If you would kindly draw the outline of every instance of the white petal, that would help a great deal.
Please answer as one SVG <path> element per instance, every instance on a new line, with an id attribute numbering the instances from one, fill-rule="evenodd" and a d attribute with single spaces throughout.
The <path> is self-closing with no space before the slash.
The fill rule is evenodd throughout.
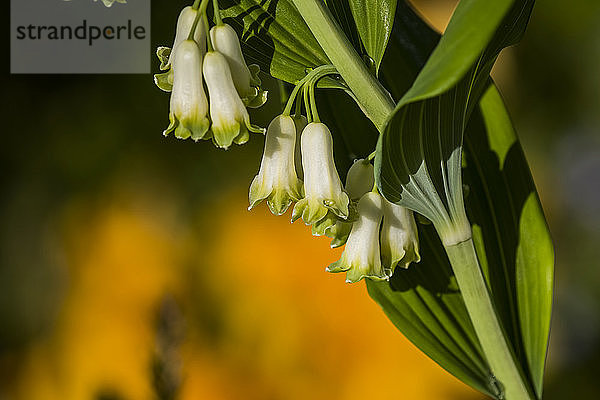
<path id="1" fill-rule="evenodd" d="M 330 132 L 326 125 L 321 123 L 309 123 L 302 133 L 301 142 L 302 163 L 304 172 L 304 181 L 305 197 L 313 204 L 324 204 L 339 216 L 346 218 L 348 215 L 348 208 L 349 200 L 347 195 L 342 189 L 342 185 L 337 171 L 335 165 L 333 155 L 333 140 Z"/>
<path id="2" fill-rule="evenodd" d="M 234 84 L 239 95 L 243 98 L 255 95 L 255 91 L 251 86 L 251 73 L 244 59 L 238 37 L 234 29 L 226 24 L 213 26 L 210 31 L 211 40 L 213 45 L 216 50 L 225 56 L 229 65 Z"/>
<path id="3" fill-rule="evenodd" d="M 292 117 L 296 126 L 296 137 L 295 160 L 295 164 L 297 176 L 301 179 L 303 179 L 302 157 L 301 152 L 301 136 L 302 132 L 308 123 L 308 121 L 306 117 L 302 115 L 295 115 Z"/>
<path id="4" fill-rule="evenodd" d="M 373 190 L 374 184 L 374 168 L 368 160 L 360 159 L 361 160 L 356 160 L 349 170 L 347 175 L 345 188 L 351 200 L 358 200 L 365 194 Z"/>
<path id="5" fill-rule="evenodd" d="M 227 61 L 221 53 L 217 52 L 209 52 L 205 55 L 203 70 L 205 80 L 209 91 L 210 109 L 210 114 L 213 125 L 212 129 L 215 141 L 218 146 L 223 148 L 227 148 L 235 141 L 240 144 L 247 140 L 248 136 L 249 116 L 247 111 L 234 86 Z"/>
<path id="6" fill-rule="evenodd" d="M 407 268 L 411 262 L 419 262 L 420 258 L 419 254 L 418 233 L 413 214 L 410 210 L 383 199 L 383 209 L 384 213 L 383 224 L 381 232 L 381 249 L 383 262 L 386 269 L 391 275 L 398 264 L 403 268 Z"/>
<path id="7" fill-rule="evenodd" d="M 377 193 L 369 192 L 361 198 L 358 204 L 358 219 L 353 225 L 344 250 L 339 261 L 329 266 L 327 271 L 334 272 L 338 272 L 347 271 L 347 281 L 353 283 L 365 278 L 369 278 L 379 280 L 386 280 L 388 277 L 383 269 L 380 258 L 379 237 L 380 226 L 383 214 L 382 209 L 382 199 Z"/>
<path id="8" fill-rule="evenodd" d="M 193 138 L 197 140 L 203 137 L 208 128 L 209 123 L 207 118 L 208 110 L 208 103 L 204 89 L 202 79 L 202 62 L 200 50 L 195 42 L 187 40 L 180 43 L 173 56 L 173 69 L 174 73 L 173 88 L 170 104 L 172 116 L 177 120 L 182 127 L 190 131 Z"/>
<path id="9" fill-rule="evenodd" d="M 268 203 L 274 213 L 278 215 L 284 213 L 293 200 L 298 200 L 301 196 L 301 186 L 296 174 L 294 159 L 296 140 L 296 127 L 293 119 L 289 116 L 280 115 L 273 120 L 268 127 L 265 142 L 265 147 L 259 173 L 254 179 L 250 191 L 250 209 L 262 199 L 269 197 Z"/>
<path id="10" fill-rule="evenodd" d="M 184 41 L 188 39 L 189 35 L 198 11 L 193 9 L 191 6 L 186 6 L 181 12 L 178 18 L 175 38 L 172 47 L 172 54 L 173 54 L 177 46 Z M 202 19 L 200 19 L 196 27 L 193 38 L 199 47 L 202 55 L 206 52 L 206 31 L 204 27 L 204 23 Z"/>

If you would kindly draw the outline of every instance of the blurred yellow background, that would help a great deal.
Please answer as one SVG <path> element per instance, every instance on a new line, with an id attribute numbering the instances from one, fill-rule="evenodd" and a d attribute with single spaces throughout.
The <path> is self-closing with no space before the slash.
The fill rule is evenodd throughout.
<path id="1" fill-rule="evenodd" d="M 341 275 L 325 274 L 324 267 L 338 258 L 341 250 L 330 251 L 328 240 L 312 238 L 308 228 L 299 223 L 291 225 L 288 218 L 275 218 L 264 207 L 248 213 L 243 191 L 226 192 L 205 210 L 199 210 L 200 235 L 173 221 L 168 202 L 135 194 L 117 187 L 99 205 L 79 200 L 65 206 L 59 238 L 70 283 L 51 334 L 30 344 L 14 377 L 10 398 L 26 400 L 117 398 L 136 400 L 156 398 L 156 384 L 176 387 L 181 399 L 396 399 L 396 388 L 401 386 L 403 399 L 449 399 L 478 398 L 474 392 L 442 370 L 404 339 L 367 295 L 363 284 L 347 285 Z M 151 369 L 155 362 L 163 363 L 162 375 Z"/>

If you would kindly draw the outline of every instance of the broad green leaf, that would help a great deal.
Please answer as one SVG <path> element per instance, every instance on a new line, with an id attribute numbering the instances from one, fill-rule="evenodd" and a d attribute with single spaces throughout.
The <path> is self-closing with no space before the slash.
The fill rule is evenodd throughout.
<path id="1" fill-rule="evenodd" d="M 388 283 L 367 281 L 367 288 L 370 296 L 377 302 L 394 325 L 413 343 L 442 367 L 462 381 L 476 389 L 493 397 L 497 397 L 500 392 L 489 370 L 465 307 L 443 247 L 432 225 L 419 225 L 419 235 L 421 262 L 405 270 L 398 268 Z M 402 369 L 402 360 L 398 360 L 400 367 Z"/>
<path id="2" fill-rule="evenodd" d="M 514 350 L 538 395 L 541 391 L 551 309 L 553 264 L 552 248 L 545 222 L 525 160 L 499 95 L 487 76 L 498 52 L 504 46 L 518 41 L 526 24 L 533 2 L 520 2 L 493 20 L 488 11 L 502 3 L 463 1 L 454 15 L 446 33 L 409 91 L 402 99 L 379 144 L 378 165 L 380 175 L 378 184 L 387 197 L 408 206 L 415 205 L 410 196 L 416 193 L 430 195 L 440 193 L 444 208 L 449 209 L 458 198 L 462 201 L 461 156 L 463 132 L 466 126 L 464 179 L 469 189 L 466 201 L 468 215 L 473 227 L 478 254 L 503 324 Z M 389 306 L 407 298 L 406 294 L 391 291 L 382 284 L 368 283 L 370 291 L 393 321 L 410 339 L 444 367 L 460 378 L 471 371 L 442 352 L 445 332 L 430 328 L 427 335 L 417 334 L 406 324 L 412 312 L 423 306 L 409 302 L 405 308 Z M 413 70 L 422 66 L 424 59 L 435 45 L 436 39 L 422 24 L 416 24 L 410 10 L 401 1 L 394 34 L 386 57 L 404 57 L 403 64 L 413 62 Z M 418 268 L 426 267 L 424 283 L 441 273 L 448 263 L 444 255 L 433 269 L 429 263 L 414 266 Z M 386 71 L 386 60 L 383 67 L 383 77 L 395 96 L 399 96 L 406 87 Z M 442 342 L 432 349 L 428 344 L 431 340 Z M 485 384 L 486 375 L 479 375 L 479 385 Z M 424 247 L 420 253 L 424 256 L 433 249 Z M 479 108 L 479 97 L 485 92 Z M 425 215 L 432 210 L 419 210 Z"/>
<path id="3" fill-rule="evenodd" d="M 349 0 L 348 2 L 364 47 L 367 54 L 373 61 L 375 72 L 378 73 L 392 29 L 396 8 L 397 0 Z"/>
<path id="4" fill-rule="evenodd" d="M 290 0 L 228 0 L 220 3 L 222 8 L 221 14 L 225 21 L 236 28 L 241 39 L 243 52 L 248 63 L 257 63 L 263 71 L 278 79 L 294 84 L 306 75 L 306 71 L 325 64 L 331 63 L 296 8 Z M 362 54 L 360 38 L 348 2 L 343 0 L 330 0 L 326 2 L 332 14 L 357 51 Z M 344 85 L 334 80 L 326 78 L 319 83 L 319 87 L 339 88 L 344 89 Z M 387 43 L 388 31 L 385 41 Z"/>
<path id="5" fill-rule="evenodd" d="M 544 216 L 527 163 L 500 95 L 494 86 L 490 86 L 480 101 L 482 123 L 492 135 L 488 135 L 488 143 L 478 141 L 478 137 L 468 133 L 465 137 L 466 147 L 466 162 L 474 164 L 468 171 L 476 171 L 481 178 L 477 179 L 471 174 L 465 173 L 465 182 L 470 188 L 467 206 L 473 226 L 479 226 L 484 234 L 478 241 L 479 259 L 486 259 L 487 275 L 498 309 L 507 304 L 512 305 L 504 310 L 505 320 L 510 316 L 513 333 L 515 346 L 524 364 L 528 365 L 537 395 L 541 397 L 552 305 L 553 275 L 554 258 L 552 244 Z"/>
<path id="6" fill-rule="evenodd" d="M 274 77 L 290 83 L 295 83 L 306 75 L 307 69 L 330 63 L 327 57 L 319 45 L 297 10 L 290 0 L 232 0 L 221 2 L 222 16 L 226 22 L 237 28 L 242 39 L 242 49 L 248 62 L 258 64 L 263 72 L 268 72 Z"/>
<path id="7" fill-rule="evenodd" d="M 466 127 L 464 180 L 469 189 L 466 202 L 478 253 L 504 326 L 516 353 L 538 394 L 541 389 L 551 303 L 552 273 L 552 249 L 537 196 L 517 140 L 500 98 L 488 79 L 488 74 L 498 51 L 503 47 L 518 40 L 527 21 L 532 2 L 525 2 L 511 8 L 511 2 L 495 2 L 489 7 L 480 5 L 487 2 L 463 0 L 455 15 L 441 44 L 437 46 L 439 35 L 427 27 L 404 1 L 399 1 L 394 30 L 381 69 L 383 81 L 396 98 L 401 98 L 427 60 L 438 65 L 424 69 L 408 94 L 403 97 L 405 106 L 437 99 L 439 109 L 446 112 L 435 114 L 435 108 L 423 106 L 413 126 L 431 130 L 431 120 L 453 122 L 439 131 L 442 144 L 462 150 L 462 134 Z M 499 391 L 482 354 L 442 246 L 432 226 L 419 225 L 422 261 L 407 271 L 398 269 L 390 284 L 367 282 L 369 292 L 399 329 L 415 344 L 448 371 L 483 392 L 496 397 Z M 292 83 L 304 75 L 304 69 L 328 62 L 319 47 L 316 52 L 300 45 L 279 51 L 277 46 L 267 46 L 272 52 L 264 52 L 264 42 L 251 39 L 259 32 L 266 36 L 295 32 L 294 24 L 300 24 L 299 33 L 308 29 L 294 8 L 280 18 L 280 3 L 292 7 L 288 0 L 273 3 L 241 0 L 229 15 L 244 25 L 245 54 L 254 62 L 260 62 L 264 70 L 280 72 L 273 75 Z M 320 96 L 319 109 L 336 137 L 336 162 L 342 173 L 354 157 L 363 157 L 373 149 L 373 128 L 350 102 L 342 104 L 337 94 L 327 93 Z M 377 161 L 380 172 L 389 171 L 387 189 L 396 187 L 397 193 L 385 192 L 388 197 L 402 197 L 402 168 L 387 168 L 380 153 Z M 345 9 L 338 6 L 344 2 L 329 0 L 327 4 L 338 22 L 358 50 Z M 461 171 L 461 151 L 432 155 L 428 151 L 429 165 L 453 164 L 454 172 Z M 265 21 L 274 15 L 283 23 L 274 31 Z M 445 187 L 441 171 L 432 180 L 432 188 Z M 312 65 L 306 61 L 311 55 L 320 54 L 321 61 Z M 299 54 L 304 60 L 285 66 L 286 62 Z M 409 129 L 395 135 L 409 137 Z M 390 164 L 398 159 L 391 157 L 384 161 Z M 453 192 L 454 198 L 463 194 L 461 190 Z M 440 135 L 450 132 L 451 140 Z M 394 156 L 402 149 L 396 144 Z M 486 92 L 478 108 L 479 97 Z M 239 12 L 244 3 L 247 11 Z"/>

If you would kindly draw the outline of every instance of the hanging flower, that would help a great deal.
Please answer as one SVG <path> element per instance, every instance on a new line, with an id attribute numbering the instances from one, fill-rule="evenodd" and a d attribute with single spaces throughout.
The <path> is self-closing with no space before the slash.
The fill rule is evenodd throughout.
<path id="1" fill-rule="evenodd" d="M 175 38 L 171 48 L 162 46 L 157 49 L 157 56 L 161 62 L 160 69 L 167 72 L 154 75 L 155 84 L 163 91 L 170 92 L 173 86 L 174 72 L 172 68 L 172 56 L 177 46 L 182 42 L 188 38 L 194 22 L 199 11 L 194 9 L 190 6 L 186 6 L 181 12 L 178 18 Z M 197 44 L 203 56 L 206 52 L 206 33 L 203 20 L 199 18 L 194 34 L 193 39 Z"/>
<path id="2" fill-rule="evenodd" d="M 184 139 L 191 137 L 196 141 L 205 137 L 210 125 L 210 121 L 207 117 L 208 111 L 208 104 L 202 81 L 202 58 L 200 49 L 194 41 L 186 40 L 178 45 L 173 56 L 172 67 L 174 74 L 173 88 L 171 96 L 169 117 L 171 125 L 163 132 L 166 137 L 172 130 L 177 138 Z"/>
<path id="3" fill-rule="evenodd" d="M 249 115 L 234 86 L 227 61 L 221 53 L 214 51 L 208 53 L 204 56 L 203 71 L 205 80 L 209 91 L 210 109 L 210 115 L 212 122 L 212 129 L 213 141 L 218 147 L 226 149 L 230 147 L 232 143 L 241 144 L 246 143 L 249 139 L 249 132 L 264 133 L 264 129 L 258 128 L 251 125 Z"/>
<path id="4" fill-rule="evenodd" d="M 375 280 L 385 280 L 389 279 L 382 266 L 380 255 L 379 240 L 379 232 L 383 214 L 382 209 L 382 200 L 381 196 L 374 192 L 370 192 L 362 197 L 358 204 L 358 219 L 353 225 L 344 250 L 340 259 L 336 262 L 331 264 L 327 269 L 328 272 L 346 272 L 346 282 L 351 283 L 357 282 L 364 278 L 369 278 Z"/>
<path id="5" fill-rule="evenodd" d="M 267 92 L 259 89 L 261 82 L 258 76 L 259 68 L 256 64 L 248 67 L 244 59 L 238 37 L 234 29 L 229 24 L 219 24 L 210 29 L 210 35 L 214 49 L 224 55 L 228 62 L 235 87 L 244 104 L 252 108 L 260 107 L 267 101 Z"/>
<path id="6" fill-rule="evenodd" d="M 420 262 L 418 237 L 418 233 L 413 214 L 410 210 L 383 199 L 383 211 L 384 215 L 381 233 L 381 252 L 383 264 L 385 269 L 391 277 L 397 265 L 403 268 L 407 268 L 411 262 Z"/>
<path id="7" fill-rule="evenodd" d="M 249 210 L 265 199 L 272 213 L 278 215 L 285 213 L 293 201 L 298 201 L 302 196 L 302 183 L 297 177 L 294 162 L 296 139 L 296 126 L 292 117 L 280 115 L 271 122 L 267 130 L 264 152 L 259 172 L 254 179 L 250 187 L 249 197 L 250 205 Z"/>
<path id="8" fill-rule="evenodd" d="M 342 189 L 342 185 L 334 163 L 333 152 L 333 140 L 329 130 L 325 124 L 313 122 L 307 125 L 302 133 L 301 144 L 302 163 L 304 172 L 304 184 L 305 198 L 299 201 L 294 208 L 292 216 L 292 222 L 301 217 L 307 225 L 311 225 L 325 217 L 329 209 L 336 215 L 344 219 L 348 217 L 349 198 Z"/>

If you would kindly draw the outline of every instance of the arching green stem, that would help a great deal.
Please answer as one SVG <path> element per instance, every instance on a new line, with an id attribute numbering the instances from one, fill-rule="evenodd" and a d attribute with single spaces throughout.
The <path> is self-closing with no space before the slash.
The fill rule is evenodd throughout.
<path id="1" fill-rule="evenodd" d="M 218 25 L 223 25 L 223 21 L 222 20 L 218 3 L 218 0 L 213 0 L 213 6 L 215 22 Z"/>

